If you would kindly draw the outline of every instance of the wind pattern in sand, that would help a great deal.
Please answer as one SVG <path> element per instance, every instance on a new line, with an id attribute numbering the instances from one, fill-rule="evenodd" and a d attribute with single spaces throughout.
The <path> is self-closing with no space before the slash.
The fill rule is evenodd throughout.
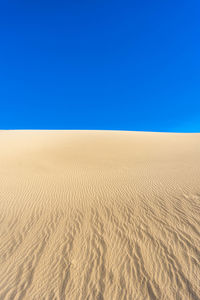
<path id="1" fill-rule="evenodd" d="M 200 299 L 200 134 L 183 134 L 87 131 L 0 131 L 0 299 L 73 299 L 77 300 L 134 299 Z"/>

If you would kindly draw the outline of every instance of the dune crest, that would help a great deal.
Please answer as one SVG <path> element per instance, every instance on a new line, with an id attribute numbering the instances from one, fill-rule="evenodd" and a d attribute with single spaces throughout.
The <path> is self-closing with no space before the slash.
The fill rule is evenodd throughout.
<path id="1" fill-rule="evenodd" d="M 200 299 L 200 134 L 153 133 L 108 131 L 0 131 L 0 299 L 154 299 Z"/>

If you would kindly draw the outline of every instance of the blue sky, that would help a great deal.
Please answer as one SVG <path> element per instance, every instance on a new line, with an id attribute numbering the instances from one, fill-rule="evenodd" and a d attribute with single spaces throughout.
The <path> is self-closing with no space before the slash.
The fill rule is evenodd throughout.
<path id="1" fill-rule="evenodd" d="M 105 0 L 97 1 L 65 1 L 23 0 L 8 1 L 2 0 L 0 6 L 0 129 L 88 129 L 198 132 L 200 132 L 200 0 L 180 1 L 174 0 L 162 1 L 158 0 L 118 1 Z"/>

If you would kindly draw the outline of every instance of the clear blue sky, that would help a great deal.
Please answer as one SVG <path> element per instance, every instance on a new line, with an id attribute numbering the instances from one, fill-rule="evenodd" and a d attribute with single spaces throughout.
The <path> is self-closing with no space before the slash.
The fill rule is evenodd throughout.
<path id="1" fill-rule="evenodd" d="M 10 1 L 2 0 L 0 4 L 0 129 L 98 129 L 121 130 L 200 132 L 200 0 L 170 0 L 166 1 L 154 0 L 121 1 L 113 0 L 88 1 L 76 0 L 67 1 L 21 0 Z"/>

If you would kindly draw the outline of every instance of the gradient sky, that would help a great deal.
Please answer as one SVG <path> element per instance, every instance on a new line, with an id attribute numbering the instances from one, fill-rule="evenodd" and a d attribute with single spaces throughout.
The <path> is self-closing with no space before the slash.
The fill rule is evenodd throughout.
<path id="1" fill-rule="evenodd" d="M 21 0 L 10 1 L 2 0 L 0 6 L 0 129 L 93 129 L 200 132 L 200 0 L 181 1 L 173 0 L 164 1 L 156 0 L 119 1 L 115 0 L 88 1 L 76 0 L 67 1 Z"/>

